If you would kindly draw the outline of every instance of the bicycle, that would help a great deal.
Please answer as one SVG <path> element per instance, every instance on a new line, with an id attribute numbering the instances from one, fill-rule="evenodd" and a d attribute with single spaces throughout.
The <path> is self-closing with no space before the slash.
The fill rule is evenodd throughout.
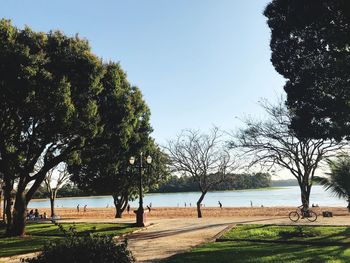
<path id="1" fill-rule="evenodd" d="M 314 212 L 310 210 L 303 211 L 302 206 L 301 206 L 295 211 L 293 211 L 289 213 L 289 219 L 294 222 L 296 222 L 301 218 L 299 217 L 303 218 L 301 219 L 306 218 L 308 221 L 313 222 L 317 220 L 317 214 Z"/>

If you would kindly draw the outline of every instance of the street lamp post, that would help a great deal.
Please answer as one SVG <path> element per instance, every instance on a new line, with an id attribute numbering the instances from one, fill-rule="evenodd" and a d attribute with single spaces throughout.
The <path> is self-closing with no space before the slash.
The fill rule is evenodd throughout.
<path id="1" fill-rule="evenodd" d="M 142 169 L 147 168 L 143 166 L 143 154 L 144 153 L 140 152 L 139 160 L 139 164 L 140 165 L 136 166 L 139 170 L 139 207 L 136 213 L 136 226 L 142 227 L 145 226 L 144 219 L 143 197 L 142 184 Z M 151 156 L 147 156 L 146 161 L 147 164 L 150 165 L 152 161 L 152 157 Z M 131 158 L 130 156 L 129 163 L 132 165 L 134 165 L 135 161 L 135 157 L 132 156 Z"/>

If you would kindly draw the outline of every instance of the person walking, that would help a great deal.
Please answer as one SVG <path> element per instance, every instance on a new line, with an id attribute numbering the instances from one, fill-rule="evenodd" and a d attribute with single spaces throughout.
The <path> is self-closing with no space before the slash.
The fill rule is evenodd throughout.
<path id="1" fill-rule="evenodd" d="M 127 212 L 129 215 L 130 209 L 130 204 L 128 204 L 127 207 Z"/>
<path id="2" fill-rule="evenodd" d="M 79 214 L 79 209 L 80 205 L 79 203 L 77 206 L 77 211 Z"/>
<path id="3" fill-rule="evenodd" d="M 218 203 L 221 210 L 222 208 L 222 204 L 219 200 Z"/>
<path id="4" fill-rule="evenodd" d="M 87 204 L 86 206 L 85 204 L 84 209 L 83 211 L 86 212 L 87 208 Z"/>

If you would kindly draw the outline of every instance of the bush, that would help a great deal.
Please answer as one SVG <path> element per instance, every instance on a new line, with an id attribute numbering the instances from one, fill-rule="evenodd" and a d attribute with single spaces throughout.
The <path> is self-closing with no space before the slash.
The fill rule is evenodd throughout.
<path id="1" fill-rule="evenodd" d="M 131 252 L 127 248 L 127 239 L 122 243 L 118 244 L 114 241 L 112 236 L 107 236 L 92 234 L 87 234 L 79 237 L 74 227 L 70 228 L 67 232 L 60 224 L 59 229 L 65 233 L 65 237 L 57 241 L 51 242 L 49 244 L 45 245 L 43 250 L 37 257 L 29 259 L 23 260 L 23 262 L 36 263 L 59 263 L 63 262 L 68 263 L 112 263 L 116 262 L 121 263 L 127 263 L 136 262 Z"/>

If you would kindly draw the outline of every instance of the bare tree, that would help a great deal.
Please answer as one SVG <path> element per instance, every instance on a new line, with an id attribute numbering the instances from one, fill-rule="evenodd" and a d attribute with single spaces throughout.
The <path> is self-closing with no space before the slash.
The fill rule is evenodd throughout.
<path id="1" fill-rule="evenodd" d="M 57 194 L 58 190 L 69 180 L 69 176 L 70 176 L 67 170 L 67 166 L 65 163 L 61 168 L 55 167 L 49 170 L 46 175 L 44 181 L 46 188 L 47 191 L 49 195 L 50 200 L 51 212 L 51 217 L 55 217 L 55 210 L 54 212 L 55 206 L 55 201 Z"/>
<path id="2" fill-rule="evenodd" d="M 347 146 L 345 142 L 339 142 L 332 139 L 328 140 L 322 139 L 300 139 L 290 127 L 292 116 L 281 99 L 276 106 L 272 105 L 265 101 L 260 104 L 265 110 L 269 118 L 264 121 L 259 121 L 247 118 L 243 121 L 246 127 L 241 129 L 233 135 L 233 139 L 230 144 L 232 148 L 237 148 L 242 151 L 243 155 L 249 158 L 249 166 L 261 165 L 261 166 L 269 169 L 275 166 L 287 169 L 297 180 L 300 188 L 302 205 L 308 209 L 313 178 L 322 161 L 338 153 Z"/>
<path id="3" fill-rule="evenodd" d="M 170 159 L 170 163 L 173 171 L 186 175 L 191 176 L 196 183 L 197 181 L 201 194 L 201 195 L 197 202 L 197 210 L 198 218 L 202 218 L 201 208 L 201 204 L 207 192 L 211 189 L 213 185 L 217 184 L 223 181 L 227 172 L 232 168 L 232 159 L 227 149 L 223 146 L 222 135 L 218 128 L 213 128 L 209 134 L 202 134 L 198 131 L 194 130 L 185 130 L 174 140 L 168 142 L 166 149 Z"/>

